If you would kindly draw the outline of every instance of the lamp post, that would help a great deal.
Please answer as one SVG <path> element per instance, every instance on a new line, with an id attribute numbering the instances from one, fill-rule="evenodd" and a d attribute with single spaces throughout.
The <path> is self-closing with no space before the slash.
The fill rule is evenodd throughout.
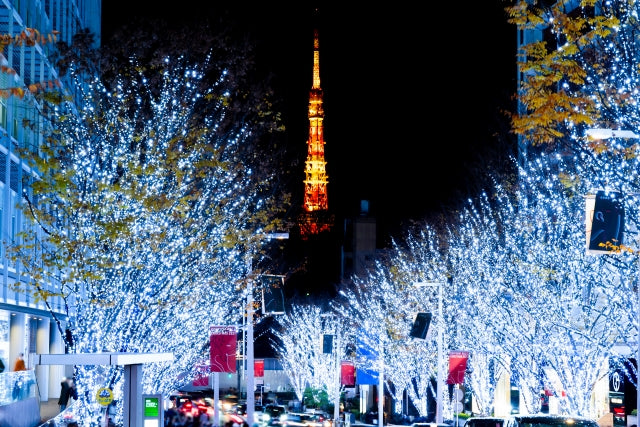
<path id="1" fill-rule="evenodd" d="M 636 389 L 637 393 L 636 406 L 637 413 L 640 418 L 640 275 L 636 280 L 637 311 L 636 315 L 637 325 L 637 334 L 636 353 L 635 357 L 636 361 Z M 640 136 L 634 132 L 629 130 L 617 130 L 602 128 L 593 128 L 585 131 L 587 137 L 593 139 L 623 138 L 628 139 L 640 139 Z"/>
<path id="2" fill-rule="evenodd" d="M 340 354 L 341 344 L 339 329 L 337 322 L 336 317 L 333 313 L 324 313 L 319 316 L 322 318 L 330 318 L 334 319 L 333 329 L 335 330 L 335 343 L 333 348 L 335 352 L 336 380 L 336 394 L 334 398 L 334 426 L 339 426 L 340 400 L 341 376 L 341 364 L 340 362 L 341 358 Z"/>
<path id="3" fill-rule="evenodd" d="M 255 401 L 255 397 L 254 390 L 255 386 L 254 369 L 254 340 L 253 317 L 254 310 L 253 291 L 253 280 L 249 277 L 247 288 L 247 334 L 246 347 L 247 345 L 246 356 L 247 363 L 246 372 L 246 403 L 247 407 L 246 412 L 247 419 L 246 421 L 249 427 L 253 427 L 254 423 Z M 283 240 L 289 238 L 289 233 L 268 233 L 263 236 L 264 239 L 271 240 Z M 247 258 L 247 267 L 249 275 L 252 271 L 251 253 Z"/>
<path id="4" fill-rule="evenodd" d="M 443 392 L 444 384 L 443 373 L 444 367 L 443 356 L 444 337 L 443 300 L 443 288 L 444 284 L 441 282 L 416 282 L 412 284 L 417 287 L 438 287 L 438 331 L 437 354 L 437 371 L 436 412 L 436 423 L 443 424 Z"/>

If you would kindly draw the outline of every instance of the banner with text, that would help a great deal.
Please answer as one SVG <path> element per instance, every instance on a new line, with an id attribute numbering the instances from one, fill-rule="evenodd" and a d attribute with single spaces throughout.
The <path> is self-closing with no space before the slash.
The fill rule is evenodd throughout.
<path id="1" fill-rule="evenodd" d="M 465 351 L 449 351 L 449 374 L 447 380 L 447 384 L 463 384 L 466 370 L 467 363 L 469 352 Z"/>
<path id="2" fill-rule="evenodd" d="M 210 373 L 209 365 L 203 360 L 200 364 L 196 365 L 196 375 L 192 383 L 193 386 L 209 386 L 209 371 Z"/>
<path id="3" fill-rule="evenodd" d="M 236 360 L 237 334 L 235 326 L 210 326 L 210 368 L 211 372 L 236 373 Z"/>
<path id="4" fill-rule="evenodd" d="M 348 386 L 346 387 L 351 387 L 355 386 L 355 367 L 354 363 L 347 361 L 341 361 L 341 385 Z"/>

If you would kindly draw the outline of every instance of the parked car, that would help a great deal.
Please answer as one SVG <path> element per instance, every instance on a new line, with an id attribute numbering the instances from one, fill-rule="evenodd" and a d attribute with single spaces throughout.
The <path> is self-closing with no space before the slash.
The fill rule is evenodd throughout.
<path id="1" fill-rule="evenodd" d="M 504 423 L 504 427 L 599 427 L 598 423 L 593 419 L 575 416 L 561 415 L 537 414 L 533 415 L 512 415 L 506 418 Z"/>
<path id="2" fill-rule="evenodd" d="M 505 419 L 500 417 L 471 417 L 466 420 L 464 427 L 503 427 Z"/>

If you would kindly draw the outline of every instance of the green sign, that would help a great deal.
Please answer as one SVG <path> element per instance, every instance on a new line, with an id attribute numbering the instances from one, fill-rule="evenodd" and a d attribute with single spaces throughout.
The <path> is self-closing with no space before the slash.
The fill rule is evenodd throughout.
<path id="1" fill-rule="evenodd" d="M 159 397 L 144 397 L 144 417 L 152 417 L 157 418 L 159 415 Z"/>

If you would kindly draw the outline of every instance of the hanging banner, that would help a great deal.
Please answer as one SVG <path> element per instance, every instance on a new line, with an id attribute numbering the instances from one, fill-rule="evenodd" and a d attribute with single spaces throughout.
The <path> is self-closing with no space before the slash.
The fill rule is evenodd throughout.
<path id="1" fill-rule="evenodd" d="M 427 335 L 431 321 L 432 315 L 431 313 L 424 312 L 420 312 L 416 314 L 416 318 L 411 328 L 409 336 L 414 338 L 425 339 Z"/>
<path id="2" fill-rule="evenodd" d="M 202 386 L 206 387 L 209 386 L 209 374 L 210 370 L 208 365 L 202 364 L 196 366 L 196 375 L 192 383 L 193 386 Z"/>
<path id="3" fill-rule="evenodd" d="M 262 313 L 274 315 L 277 314 L 285 314 L 284 292 L 284 276 L 280 275 L 263 275 L 260 276 L 262 287 Z"/>
<path id="4" fill-rule="evenodd" d="M 355 366 L 352 362 L 346 361 L 341 361 L 341 385 L 348 386 L 346 387 L 351 387 L 355 386 Z"/>
<path id="5" fill-rule="evenodd" d="M 236 373 L 236 367 L 237 332 L 235 326 L 210 326 L 210 372 Z"/>
<path id="6" fill-rule="evenodd" d="M 323 350 L 323 354 L 332 354 L 333 350 L 333 341 L 334 335 L 328 334 L 323 334 L 323 340 L 322 344 Z"/>
<path id="7" fill-rule="evenodd" d="M 359 385 L 378 385 L 378 370 L 371 368 L 364 368 L 364 366 L 372 366 L 377 365 L 378 352 L 370 346 L 359 336 L 357 339 L 357 344 L 356 352 L 358 360 L 358 367 L 356 371 L 356 383 Z"/>
<path id="8" fill-rule="evenodd" d="M 447 380 L 447 384 L 463 384 L 464 380 L 469 352 L 465 351 L 449 351 L 449 372 Z"/>
<path id="9" fill-rule="evenodd" d="M 265 362 L 264 359 L 254 359 L 254 377 L 264 377 L 264 366 Z"/>
<path id="10" fill-rule="evenodd" d="M 586 221 L 587 253 L 594 254 L 602 254 L 614 251 L 612 247 L 607 247 L 608 244 L 617 247 L 623 244 L 624 222 L 624 198 L 621 192 L 598 190 L 594 198 L 594 195 L 587 196 L 586 203 Z"/>

